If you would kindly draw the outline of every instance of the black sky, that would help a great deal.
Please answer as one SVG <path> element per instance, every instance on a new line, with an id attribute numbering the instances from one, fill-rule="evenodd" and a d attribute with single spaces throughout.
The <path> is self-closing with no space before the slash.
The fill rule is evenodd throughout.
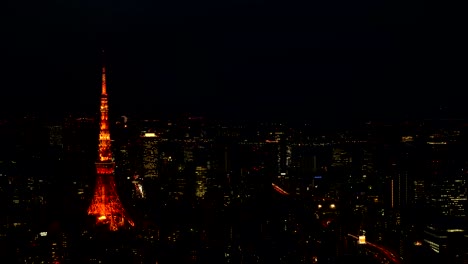
<path id="1" fill-rule="evenodd" d="M 99 85 L 100 51 L 103 46 L 106 50 L 106 62 L 109 72 L 109 93 L 113 111 L 119 114 L 150 112 L 160 115 L 177 112 L 212 113 L 217 115 L 267 117 L 343 118 L 422 114 L 432 111 L 442 105 L 464 111 L 464 92 L 466 88 L 465 43 L 461 11 L 457 8 L 421 1 L 385 1 L 381 0 L 349 1 L 246 1 L 160 1 L 111 0 L 73 1 L 14 1 L 1 11 L 2 37 L 1 48 L 2 66 L 0 103 L 3 112 L 38 109 L 44 112 L 80 111 L 86 113 L 95 112 L 99 99 Z"/>

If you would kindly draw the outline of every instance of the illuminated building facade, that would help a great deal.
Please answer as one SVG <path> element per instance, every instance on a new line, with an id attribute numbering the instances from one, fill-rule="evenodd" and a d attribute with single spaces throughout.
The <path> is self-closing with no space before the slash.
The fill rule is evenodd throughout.
<path id="1" fill-rule="evenodd" d="M 400 173 L 396 173 L 392 178 L 390 182 L 391 194 L 391 208 L 402 209 L 406 208 L 406 207 L 408 203 L 408 175 L 406 171 L 404 171 Z"/>
<path id="2" fill-rule="evenodd" d="M 445 216 L 441 216 L 443 217 L 435 219 L 427 225 L 424 231 L 424 241 L 429 247 L 439 257 L 441 262 L 446 263 L 467 263 L 468 259 L 468 251 L 467 244 L 468 235 L 466 231 L 466 222 L 461 219 L 452 218 Z"/>
<path id="3" fill-rule="evenodd" d="M 425 188 L 425 184 L 424 180 L 418 179 L 416 181 L 415 179 L 413 183 L 414 189 L 414 195 L 413 200 L 414 198 L 414 203 L 418 205 L 423 204 L 424 204 L 426 195 Z"/>
<path id="4" fill-rule="evenodd" d="M 431 190 L 430 201 L 431 205 L 437 209 L 441 214 L 449 216 L 460 217 L 465 217 L 466 215 L 467 192 L 466 181 L 466 173 L 461 171 L 457 176 L 453 177 L 444 177 L 436 181 L 431 184 Z"/>
<path id="5" fill-rule="evenodd" d="M 203 199 L 204 197 L 207 190 L 207 184 L 206 186 L 207 180 L 207 168 L 202 166 L 197 166 L 196 169 L 195 174 L 196 172 L 196 191 L 195 193 L 196 197 Z"/>
<path id="6" fill-rule="evenodd" d="M 159 174 L 158 171 L 158 136 L 154 133 L 146 133 L 141 136 L 143 143 L 143 174 L 142 172 L 144 178 L 157 178 Z"/>
<path id="7" fill-rule="evenodd" d="M 54 126 L 49 126 L 49 145 L 52 146 L 56 146 L 63 147 L 63 127 L 59 125 L 52 125 Z"/>
<path id="8" fill-rule="evenodd" d="M 114 179 L 114 174 L 115 164 L 112 157 L 111 144 L 108 115 L 108 97 L 106 89 L 106 76 L 105 69 L 103 66 L 102 73 L 102 89 L 100 109 L 101 114 L 100 125 L 99 142 L 98 161 L 94 164 L 96 164 L 97 175 L 94 195 L 88 210 L 88 214 L 97 217 L 97 224 L 104 224 L 108 225 L 110 230 L 114 231 L 128 223 L 132 226 L 134 225 L 133 221 L 129 218 L 120 200 L 116 189 L 116 185 Z"/>

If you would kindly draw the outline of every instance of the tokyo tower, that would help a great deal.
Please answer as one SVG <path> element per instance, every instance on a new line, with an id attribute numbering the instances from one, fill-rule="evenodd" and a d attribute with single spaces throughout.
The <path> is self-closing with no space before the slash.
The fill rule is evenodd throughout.
<path id="1" fill-rule="evenodd" d="M 98 159 L 96 163 L 97 176 L 93 199 L 88 209 L 88 215 L 92 215 L 96 216 L 97 224 L 108 224 L 110 231 L 115 231 L 120 227 L 127 225 L 134 226 L 134 224 L 127 214 L 118 196 L 114 179 L 114 170 L 115 164 L 112 157 L 108 115 L 108 97 L 106 89 L 106 77 L 105 66 L 102 69 L 102 89 L 100 107 L 100 125 L 99 142 Z"/>

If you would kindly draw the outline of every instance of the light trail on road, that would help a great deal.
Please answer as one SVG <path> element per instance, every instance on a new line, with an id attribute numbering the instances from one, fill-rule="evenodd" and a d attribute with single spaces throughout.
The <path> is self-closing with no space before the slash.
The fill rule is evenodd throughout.
<path id="1" fill-rule="evenodd" d="M 366 241 L 364 245 L 363 243 L 363 246 L 369 246 L 373 248 L 378 250 L 381 253 L 389 260 L 396 264 L 400 264 L 401 262 L 398 256 L 394 253 L 387 249 L 382 246 L 369 242 Z M 357 240 L 359 240 L 358 236 L 350 234 L 347 235 Z"/>
<path id="2" fill-rule="evenodd" d="M 277 185 L 273 183 L 272 184 L 272 188 L 273 186 L 274 190 L 283 195 L 290 195 L 290 194 Z"/>

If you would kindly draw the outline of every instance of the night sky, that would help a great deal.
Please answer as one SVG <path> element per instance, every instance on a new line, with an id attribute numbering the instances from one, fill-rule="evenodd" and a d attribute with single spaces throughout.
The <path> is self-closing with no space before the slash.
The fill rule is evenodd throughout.
<path id="1" fill-rule="evenodd" d="M 115 115 L 145 113 L 161 115 L 185 112 L 218 116 L 261 118 L 265 117 L 346 119 L 359 117 L 370 118 L 428 114 L 442 107 L 465 111 L 466 69 L 466 45 L 461 10 L 443 3 L 434 4 L 422 1 L 343 0 L 305 1 L 230 0 L 216 1 L 169 1 L 111 0 L 57 1 L 13 1 L 0 11 L 1 37 L 1 112 L 6 113 L 37 110 L 44 113 L 77 111 L 85 113 L 96 113 L 99 102 L 101 49 L 105 48 L 111 110 Z"/>

